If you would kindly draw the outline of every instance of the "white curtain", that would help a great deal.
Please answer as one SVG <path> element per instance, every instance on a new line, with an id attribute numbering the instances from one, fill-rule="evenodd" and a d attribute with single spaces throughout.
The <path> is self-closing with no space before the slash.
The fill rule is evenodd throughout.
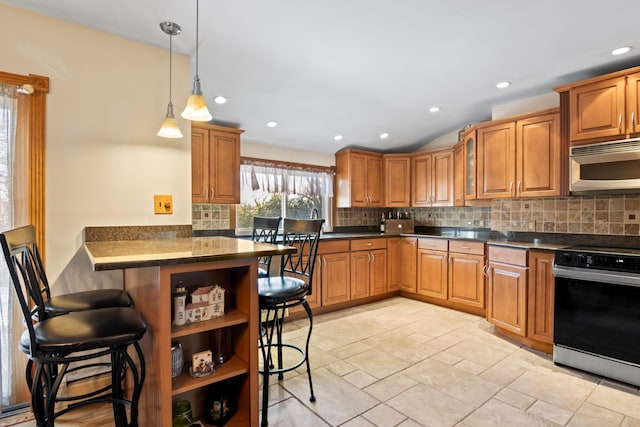
<path id="1" fill-rule="evenodd" d="M 0 83 L 0 229 L 4 231 L 13 227 L 13 169 L 17 112 L 17 86 Z M 4 259 L 0 264 L 0 371 L 1 403 L 2 407 L 9 405 L 12 387 L 11 362 L 11 353 L 10 344 L 12 340 L 11 320 L 12 307 L 14 300 L 12 286 Z"/>
<path id="2" fill-rule="evenodd" d="M 250 188 L 254 191 L 258 190 L 270 193 L 284 193 L 293 195 L 316 196 L 324 196 L 329 197 L 333 196 L 333 175 L 329 172 L 308 169 L 296 168 L 288 168 L 285 166 L 274 165 L 244 164 L 241 167 L 241 177 L 242 183 L 245 188 Z"/>

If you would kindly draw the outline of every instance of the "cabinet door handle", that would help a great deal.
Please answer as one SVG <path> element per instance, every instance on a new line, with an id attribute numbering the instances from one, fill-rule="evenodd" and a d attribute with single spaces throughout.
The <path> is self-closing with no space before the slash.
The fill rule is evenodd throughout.
<path id="1" fill-rule="evenodd" d="M 368 259 L 370 264 L 372 261 L 373 256 L 372 255 L 371 253 L 368 253 Z"/>
<path id="2" fill-rule="evenodd" d="M 211 199 L 214 199 L 215 195 L 215 192 L 213 186 L 211 189 Z"/>
<path id="3" fill-rule="evenodd" d="M 369 246 L 372 246 L 372 243 L 370 242 L 365 245 Z"/>
<path id="4" fill-rule="evenodd" d="M 618 126 L 620 133 L 622 130 L 622 114 L 619 115 L 619 121 Z"/>
<path id="5" fill-rule="evenodd" d="M 517 189 L 518 194 L 521 194 L 521 181 L 519 181 L 518 180 Z"/>
<path id="6" fill-rule="evenodd" d="M 509 192 L 511 196 L 513 193 L 513 181 L 511 181 L 509 187 Z"/>
<path id="7" fill-rule="evenodd" d="M 632 112 L 631 115 L 631 131 L 634 132 L 635 130 L 635 112 Z"/>
<path id="8" fill-rule="evenodd" d="M 471 247 L 465 246 L 461 246 L 461 249 L 471 249 Z"/>

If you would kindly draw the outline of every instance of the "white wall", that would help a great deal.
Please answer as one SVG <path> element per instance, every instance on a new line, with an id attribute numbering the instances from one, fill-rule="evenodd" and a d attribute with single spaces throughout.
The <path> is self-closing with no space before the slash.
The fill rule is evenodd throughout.
<path id="1" fill-rule="evenodd" d="M 242 141 L 241 148 L 241 156 L 273 160 L 277 160 L 290 162 L 324 166 L 335 166 L 335 155 L 331 154 L 304 151 L 291 148 L 276 146 L 268 146 L 246 141 Z"/>
<path id="2" fill-rule="evenodd" d="M 55 280 L 81 247 L 83 228 L 87 226 L 191 224 L 189 122 L 177 117 L 185 139 L 170 140 L 157 137 L 156 133 L 164 116 L 168 99 L 168 50 L 156 48 L 0 3 L 0 24 L 2 31 L 0 70 L 17 74 L 38 74 L 50 77 L 50 92 L 47 98 L 45 204 L 47 270 L 51 281 Z M 181 110 L 190 91 L 190 63 L 187 57 L 173 54 L 173 102 L 177 113 Z M 174 215 L 153 215 L 153 194 L 173 194 Z M 155 26 L 150 31 L 161 31 Z"/>
<path id="3" fill-rule="evenodd" d="M 559 106 L 560 102 L 559 92 L 549 92 L 551 93 L 503 104 L 492 106 L 492 119 L 494 120 L 529 113 Z"/>

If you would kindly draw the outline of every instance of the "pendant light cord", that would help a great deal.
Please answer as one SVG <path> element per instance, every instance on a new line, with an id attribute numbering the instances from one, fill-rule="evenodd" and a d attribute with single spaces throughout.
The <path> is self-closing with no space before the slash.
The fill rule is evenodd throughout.
<path id="1" fill-rule="evenodd" d="M 198 47 L 199 41 L 199 0 L 196 0 L 196 74 L 196 78 L 199 78 L 198 74 L 199 56 L 199 45 Z"/>
<path id="2" fill-rule="evenodd" d="M 170 97 L 169 102 L 171 105 L 172 101 L 172 40 L 173 34 L 170 34 L 170 72 L 169 87 L 169 91 Z"/>

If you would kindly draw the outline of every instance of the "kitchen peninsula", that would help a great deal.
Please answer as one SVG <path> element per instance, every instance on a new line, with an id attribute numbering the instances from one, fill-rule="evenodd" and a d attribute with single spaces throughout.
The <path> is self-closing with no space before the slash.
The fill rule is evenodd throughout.
<path id="1" fill-rule="evenodd" d="M 85 241 L 85 247 L 95 271 L 123 269 L 124 290 L 131 295 L 136 309 L 140 310 L 147 321 L 148 331 L 141 343 L 146 361 L 146 377 L 140 402 L 140 426 L 168 426 L 172 424 L 172 401 L 189 400 L 195 419 L 203 420 L 207 411 L 206 402 L 218 384 L 234 391 L 229 400 L 234 402 L 235 414 L 226 425 L 233 426 L 257 426 L 258 406 L 258 327 L 257 256 L 281 255 L 294 250 L 286 246 L 257 243 L 247 240 L 224 237 L 186 237 L 151 240 Z M 224 290 L 224 315 L 182 326 L 172 326 L 172 294 L 178 285 L 193 289 L 199 286 L 221 286 Z M 218 353 L 222 347 L 225 362 L 214 366 L 215 373 L 199 378 L 192 378 L 187 371 L 193 353 L 208 350 Z M 185 364 L 180 375 L 172 378 L 172 347 L 174 342 L 179 342 L 183 349 Z M 215 339 L 221 335 L 227 337 L 226 344 Z"/>

